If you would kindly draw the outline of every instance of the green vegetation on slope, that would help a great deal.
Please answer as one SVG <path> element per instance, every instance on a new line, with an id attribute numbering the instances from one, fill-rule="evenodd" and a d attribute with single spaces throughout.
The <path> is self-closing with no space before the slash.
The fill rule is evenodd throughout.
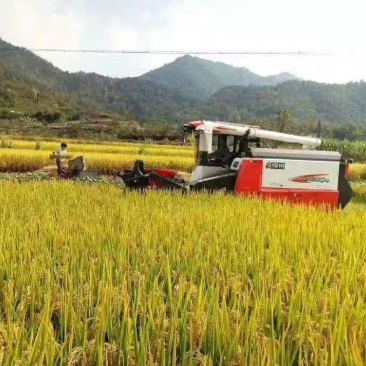
<path id="1" fill-rule="evenodd" d="M 64 72 L 31 52 L 13 46 L 0 40 L 0 48 L 16 48 L 16 50 L 0 51 L 0 116 L 8 115 L 11 110 L 32 115 L 51 122 L 60 118 L 70 119 L 86 112 L 105 111 L 120 114 L 128 118 L 142 121 L 183 122 L 200 118 L 247 122 L 263 118 L 273 118 L 280 110 L 290 110 L 295 119 L 302 123 L 306 122 L 315 123 L 320 119 L 325 123 L 343 125 L 349 123 L 348 130 L 354 125 L 366 125 L 366 83 L 328 84 L 297 80 L 289 80 L 294 77 L 286 73 L 271 77 L 262 78 L 247 70 L 188 56 L 182 57 L 172 63 L 137 78 L 116 79 L 91 73 L 74 73 Z M 349 131 L 338 131 L 334 137 L 349 137 Z M 364 138 L 364 131 L 351 137 L 353 139 Z"/>
<path id="2" fill-rule="evenodd" d="M 42 113 L 46 109 L 65 115 L 65 108 L 70 108 L 74 111 L 80 110 L 104 110 L 129 116 L 141 120 L 147 119 L 154 121 L 182 120 L 186 119 L 187 110 L 192 112 L 194 101 L 183 97 L 180 92 L 168 89 L 159 84 L 137 78 L 115 79 L 92 73 L 85 73 L 81 72 L 75 73 L 64 72 L 31 52 L 18 48 L 0 40 L 0 48 L 12 48 L 17 50 L 0 51 L 0 106 L 7 111 L 11 109 L 25 113 L 35 114 L 38 112 Z"/>
<path id="3" fill-rule="evenodd" d="M 228 87 L 221 90 L 211 97 L 206 105 L 204 110 L 209 116 L 216 117 L 221 119 L 230 117 L 244 120 L 249 119 L 274 116 L 276 112 L 285 109 L 290 110 L 294 116 L 301 120 L 315 120 L 320 119 L 337 123 L 352 122 L 366 124 L 366 82 L 351 83 L 340 85 L 334 84 L 332 85 L 306 81 L 289 81 L 275 86 Z"/>
<path id="4" fill-rule="evenodd" d="M 286 73 L 266 77 L 262 77 L 245 68 L 238 68 L 219 62 L 214 62 L 186 55 L 177 59 L 173 62 L 155 70 L 153 70 L 141 76 L 141 79 L 152 81 L 163 85 L 167 87 L 179 90 L 186 96 L 204 100 L 222 88 L 227 86 L 234 85 L 248 86 L 249 85 L 274 85 L 288 80 L 295 79 L 293 75 Z"/>

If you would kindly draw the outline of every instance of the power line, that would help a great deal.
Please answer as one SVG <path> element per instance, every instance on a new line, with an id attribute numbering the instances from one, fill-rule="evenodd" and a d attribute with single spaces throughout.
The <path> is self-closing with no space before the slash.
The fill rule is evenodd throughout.
<path id="1" fill-rule="evenodd" d="M 275 55 L 298 56 L 313 56 L 330 55 L 327 53 L 312 52 L 296 51 L 254 51 L 199 51 L 167 50 L 121 50 L 99 49 L 65 49 L 43 48 L 35 48 L 31 49 L 23 48 L 12 48 L 0 48 L 0 52 L 11 51 L 16 51 L 20 52 L 24 51 L 39 52 L 48 52 L 71 53 L 83 53 L 116 54 L 146 54 L 169 55 L 183 55 L 187 54 L 194 55 Z"/>

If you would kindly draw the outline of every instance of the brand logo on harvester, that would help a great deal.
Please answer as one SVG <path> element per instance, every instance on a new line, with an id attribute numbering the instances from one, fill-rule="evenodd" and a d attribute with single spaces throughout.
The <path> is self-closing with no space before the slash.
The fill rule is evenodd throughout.
<path id="1" fill-rule="evenodd" d="M 266 164 L 266 168 L 269 169 L 285 169 L 285 163 L 281 162 L 267 162 Z"/>
<path id="2" fill-rule="evenodd" d="M 313 174 L 309 175 L 304 175 L 291 178 L 289 178 L 289 181 L 292 181 L 298 183 L 329 183 L 330 179 L 326 177 L 329 175 L 327 174 Z"/>

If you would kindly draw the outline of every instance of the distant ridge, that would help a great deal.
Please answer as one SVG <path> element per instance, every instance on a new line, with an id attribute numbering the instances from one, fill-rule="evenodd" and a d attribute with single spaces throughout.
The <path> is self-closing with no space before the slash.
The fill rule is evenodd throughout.
<path id="1" fill-rule="evenodd" d="M 206 60 L 196 57 L 186 55 L 178 58 L 173 62 L 151 71 L 141 76 L 140 78 L 158 83 L 171 88 L 179 90 L 183 95 L 203 100 L 209 97 L 222 88 L 228 86 L 271 85 L 275 85 L 290 80 L 299 79 L 295 76 L 286 72 L 276 75 L 263 77 L 256 74 L 245 68 L 239 68 L 220 62 L 215 62 Z"/>
<path id="2" fill-rule="evenodd" d="M 18 51 L 0 51 L 0 117 L 14 112 L 29 115 L 46 115 L 51 117 L 46 120 L 71 119 L 86 111 L 110 112 L 118 113 L 136 120 L 176 123 L 199 118 L 224 119 L 230 121 L 254 121 L 260 118 L 272 118 L 280 110 L 287 109 L 300 121 L 316 123 L 319 119 L 325 122 L 344 124 L 349 122 L 366 125 L 366 83 L 362 82 L 343 84 L 326 84 L 300 80 L 293 75 L 286 73 L 264 77 L 255 74 L 245 68 L 238 68 L 219 62 L 213 62 L 190 56 L 179 57 L 173 62 L 136 78 L 112 78 L 92 73 L 79 72 L 75 73 L 65 72 L 33 53 L 17 47 Z M 16 47 L 0 39 L 0 48 Z"/>

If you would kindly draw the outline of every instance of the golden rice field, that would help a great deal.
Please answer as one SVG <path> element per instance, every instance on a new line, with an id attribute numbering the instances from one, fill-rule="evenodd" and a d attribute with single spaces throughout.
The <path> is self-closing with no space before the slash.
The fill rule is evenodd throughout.
<path id="1" fill-rule="evenodd" d="M 191 146 L 163 145 L 146 144 L 122 143 L 106 143 L 100 144 L 90 143 L 81 143 L 76 141 L 68 144 L 69 145 L 68 150 L 70 154 L 91 152 L 96 153 L 123 154 L 129 154 L 133 155 L 142 154 L 146 155 L 169 156 L 188 157 L 192 157 L 193 152 Z M 37 142 L 29 140 L 12 140 L 11 145 L 13 149 L 35 150 L 38 145 L 39 150 L 51 152 L 59 148 L 61 142 L 51 141 L 43 141 Z"/>
<path id="2" fill-rule="evenodd" d="M 363 181 L 359 182 L 351 183 L 352 188 L 353 192 L 352 202 L 359 203 L 366 203 L 366 183 Z"/>
<path id="3" fill-rule="evenodd" d="M 354 163 L 350 165 L 350 169 L 349 180 L 352 181 L 366 180 L 366 164 L 364 163 Z"/>
<path id="4" fill-rule="evenodd" d="M 96 170 L 99 174 L 111 174 L 123 169 L 131 168 L 137 159 L 141 159 L 145 161 L 147 168 L 165 168 L 190 172 L 194 166 L 194 155 L 192 147 L 186 146 L 166 146 L 146 144 L 133 144 L 129 143 L 113 144 L 107 144 L 73 143 L 68 146 L 69 159 L 82 155 L 86 158 L 88 169 Z M 59 148 L 59 142 L 55 142 L 41 141 L 38 146 L 36 141 L 16 140 L 11 140 L 11 148 L 4 148 L 0 149 L 0 172 L 29 172 L 41 169 L 50 165 L 55 165 L 54 160 L 50 160 L 50 154 L 54 151 Z"/>
<path id="5" fill-rule="evenodd" d="M 137 159 L 144 160 L 147 168 L 165 168 L 186 171 L 191 171 L 194 166 L 194 158 L 183 156 L 182 157 L 154 155 L 138 155 L 114 153 L 100 153 L 91 152 L 87 153 L 73 153 L 69 155 L 72 158 L 82 155 L 86 158 L 88 169 L 96 170 L 101 174 L 110 174 L 122 169 L 131 168 Z M 0 149 L 0 171 L 5 172 L 25 172 L 34 171 L 50 165 L 55 165 L 55 161 L 50 159 L 50 151 L 40 151 L 20 149 Z"/>
<path id="6" fill-rule="evenodd" d="M 22 184 L 2 182 L 0 189 L 0 365 L 280 365 L 364 365 L 366 358 L 366 257 L 365 232 L 366 212 L 363 207 L 354 205 L 343 211 L 329 212 L 320 209 L 293 207 L 229 196 L 187 195 L 151 192 L 146 195 L 124 192 L 114 185 L 88 185 L 72 182 L 41 182 Z"/>
<path id="7" fill-rule="evenodd" d="M 131 168 L 137 159 L 144 160 L 147 168 L 164 168 L 182 171 L 191 172 L 194 167 L 194 155 L 193 148 L 189 146 L 156 145 L 150 144 L 114 143 L 105 144 L 81 143 L 73 140 L 68 149 L 70 158 L 81 155 L 85 156 L 89 169 L 95 170 L 102 174 L 112 174 L 119 170 Z M 0 149 L 0 172 L 28 172 L 38 170 L 50 165 L 55 165 L 54 161 L 49 159 L 51 152 L 59 148 L 59 142 L 53 141 L 40 141 L 37 149 L 37 141 L 27 140 L 11 140 L 11 148 L 5 149 Z M 349 180 L 353 181 L 366 180 L 366 164 L 356 163 L 351 165 Z"/>

